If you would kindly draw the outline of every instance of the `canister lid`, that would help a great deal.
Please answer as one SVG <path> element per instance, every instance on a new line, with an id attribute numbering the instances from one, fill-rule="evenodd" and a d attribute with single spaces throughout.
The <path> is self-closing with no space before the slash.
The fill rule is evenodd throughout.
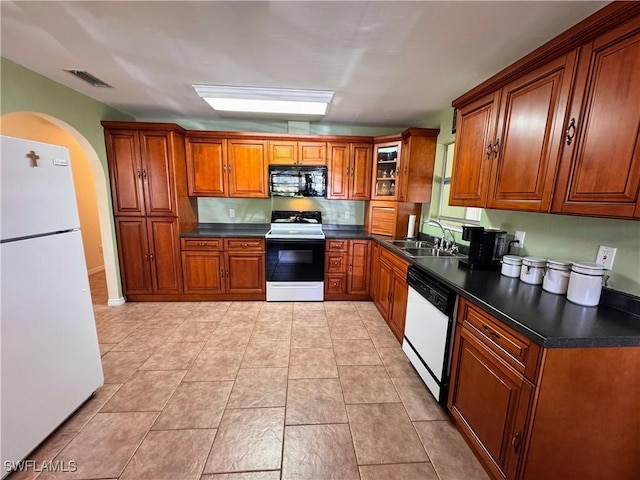
<path id="1" fill-rule="evenodd" d="M 534 267 L 541 267 L 546 266 L 547 260 L 543 258 L 537 257 L 524 257 L 522 264 Z"/>
<path id="2" fill-rule="evenodd" d="M 571 269 L 572 263 L 567 261 L 561 260 L 555 260 L 549 259 L 547 262 L 547 266 L 552 269 L 564 271 L 568 271 Z"/>
<path id="3" fill-rule="evenodd" d="M 604 271 L 605 269 L 603 265 L 597 263 L 591 262 L 580 262 L 578 263 L 574 263 L 572 267 L 572 271 L 583 274 L 596 276 L 600 276 L 604 275 Z"/>
<path id="4" fill-rule="evenodd" d="M 521 256 L 513 255 L 504 255 L 502 258 L 502 261 L 504 264 L 520 266 L 522 263 L 523 258 Z"/>

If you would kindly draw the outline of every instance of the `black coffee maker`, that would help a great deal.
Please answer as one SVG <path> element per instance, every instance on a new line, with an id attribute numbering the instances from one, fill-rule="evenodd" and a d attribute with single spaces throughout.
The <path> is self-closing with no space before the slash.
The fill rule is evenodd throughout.
<path id="1" fill-rule="evenodd" d="M 498 229 L 494 229 L 477 226 L 463 226 L 462 239 L 470 242 L 469 247 L 468 259 L 461 259 L 459 263 L 468 268 L 484 270 L 500 269 L 500 263 L 502 256 L 506 253 L 507 245 L 507 232 Z"/>

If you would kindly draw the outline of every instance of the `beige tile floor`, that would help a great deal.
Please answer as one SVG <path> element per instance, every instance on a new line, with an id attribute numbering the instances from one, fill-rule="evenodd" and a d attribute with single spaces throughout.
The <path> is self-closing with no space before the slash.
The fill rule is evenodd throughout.
<path id="1" fill-rule="evenodd" d="M 76 472 L 14 472 L 8 480 L 84 479 L 217 480 L 429 479 L 456 480 L 486 479 L 485 473 L 443 410 L 430 396 L 372 302 L 287 303 L 239 302 L 168 303 L 130 303 L 120 307 L 107 307 L 104 274 L 90 277 L 106 384 L 29 457 L 37 463 L 47 460 L 76 463 Z"/>

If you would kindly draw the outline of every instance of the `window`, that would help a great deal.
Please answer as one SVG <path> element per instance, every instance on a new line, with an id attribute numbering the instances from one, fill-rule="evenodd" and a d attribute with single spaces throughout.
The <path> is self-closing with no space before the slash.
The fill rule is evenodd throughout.
<path id="1" fill-rule="evenodd" d="M 441 182 L 441 190 L 440 203 L 438 215 L 438 220 L 442 222 L 458 224 L 479 224 L 482 209 L 478 208 L 451 206 L 449 204 L 449 198 L 455 143 L 451 143 L 444 146 L 444 157 Z"/>

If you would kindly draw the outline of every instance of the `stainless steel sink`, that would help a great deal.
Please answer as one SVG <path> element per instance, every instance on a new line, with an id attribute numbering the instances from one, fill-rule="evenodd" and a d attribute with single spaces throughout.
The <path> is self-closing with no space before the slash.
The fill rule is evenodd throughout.
<path id="1" fill-rule="evenodd" d="M 431 248 L 435 247 L 433 243 L 427 241 L 405 240 L 393 240 L 389 242 L 393 245 L 402 249 L 409 248 L 420 249 Z"/>
<path id="2" fill-rule="evenodd" d="M 433 248 L 404 248 L 403 250 L 407 252 L 410 256 L 414 258 L 419 257 L 452 257 L 456 255 L 441 249 Z"/>

